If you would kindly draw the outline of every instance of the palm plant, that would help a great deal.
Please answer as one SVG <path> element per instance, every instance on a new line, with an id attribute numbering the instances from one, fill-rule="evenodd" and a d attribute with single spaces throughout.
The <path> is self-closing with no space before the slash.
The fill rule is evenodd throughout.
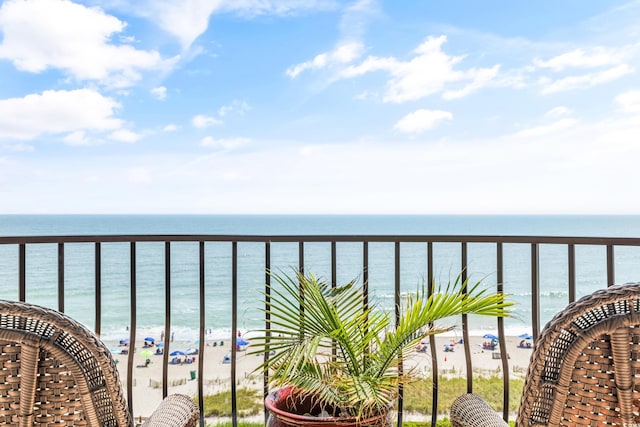
<path id="1" fill-rule="evenodd" d="M 412 379 L 412 372 L 399 369 L 400 363 L 422 338 L 451 329 L 433 326 L 436 321 L 465 313 L 492 316 L 507 316 L 511 304 L 502 293 L 487 294 L 477 283 L 471 286 L 459 276 L 444 288 L 438 288 L 430 295 L 423 289 L 406 297 L 404 311 L 395 326 L 391 324 L 391 315 L 372 304 L 367 304 L 363 290 L 353 281 L 343 286 L 333 288 L 325 282 L 310 274 L 305 275 L 298 272 L 293 277 L 285 274 L 271 274 L 278 286 L 270 286 L 264 311 L 270 316 L 271 328 L 260 331 L 260 336 L 252 340 L 253 353 L 267 353 L 271 354 L 258 369 L 269 372 L 270 385 L 276 387 L 293 386 L 300 397 L 310 397 L 316 409 L 332 416 L 362 418 L 388 410 L 397 395 L 398 386 Z"/>

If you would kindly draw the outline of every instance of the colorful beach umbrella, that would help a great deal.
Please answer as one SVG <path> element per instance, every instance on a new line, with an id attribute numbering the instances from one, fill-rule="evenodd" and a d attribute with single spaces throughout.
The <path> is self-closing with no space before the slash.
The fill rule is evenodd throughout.
<path id="1" fill-rule="evenodd" d="M 520 335 L 519 334 L 518 338 L 530 340 L 531 339 L 533 339 L 533 337 L 532 335 L 527 333 L 524 333 Z"/>
<path id="2" fill-rule="evenodd" d="M 154 354 L 151 350 L 145 349 L 146 350 L 142 350 L 140 353 L 141 356 L 146 357 L 152 356 Z"/>
<path id="3" fill-rule="evenodd" d="M 154 342 L 155 342 L 155 339 L 152 337 L 147 337 L 143 339 L 145 340 L 143 341 Z"/>
<path id="4" fill-rule="evenodd" d="M 157 347 L 164 347 L 164 343 L 162 342 L 161 342 L 157 344 Z"/>
<path id="5" fill-rule="evenodd" d="M 497 340 L 499 339 L 496 335 L 487 333 L 483 335 L 483 338 L 495 340 Z"/>
<path id="6" fill-rule="evenodd" d="M 183 351 L 177 350 L 172 352 L 171 351 L 170 356 L 183 356 L 186 354 Z"/>

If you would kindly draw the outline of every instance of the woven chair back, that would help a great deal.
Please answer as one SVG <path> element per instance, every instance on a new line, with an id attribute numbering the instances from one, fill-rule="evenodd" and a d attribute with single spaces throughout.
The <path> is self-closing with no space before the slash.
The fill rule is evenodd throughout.
<path id="1" fill-rule="evenodd" d="M 571 304 L 549 322 L 540 335 L 531 359 L 516 425 L 521 426 L 595 426 L 612 425 L 632 427 L 640 427 L 639 407 L 640 399 L 640 284 L 614 285 L 604 290 L 598 291 Z"/>
<path id="2" fill-rule="evenodd" d="M 123 394 L 115 364 L 107 347 L 87 328 L 65 315 L 53 310 L 20 302 L 0 301 L 0 424 L 22 427 L 78 426 L 131 427 L 132 421 Z"/>

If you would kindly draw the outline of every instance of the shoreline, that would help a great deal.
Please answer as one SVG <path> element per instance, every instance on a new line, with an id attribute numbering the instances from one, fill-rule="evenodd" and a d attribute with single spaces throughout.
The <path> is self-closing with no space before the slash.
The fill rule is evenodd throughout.
<path id="1" fill-rule="evenodd" d="M 202 355 L 184 356 L 179 358 L 196 357 L 196 363 L 172 364 L 167 365 L 168 394 L 179 393 L 193 396 L 197 395 L 197 381 L 192 379 L 192 370 L 197 374 L 199 357 L 204 357 L 203 378 L 203 388 L 204 396 L 230 390 L 231 374 L 231 363 L 223 363 L 223 358 L 231 350 L 229 338 L 222 346 L 206 345 Z M 138 342 L 135 349 L 133 375 L 133 410 L 136 417 L 148 417 L 156 408 L 162 399 L 162 368 L 163 357 L 159 355 L 142 356 L 140 351 L 151 350 L 155 352 L 155 348 L 143 348 L 143 342 Z M 466 376 L 465 352 L 462 344 L 456 343 L 453 351 L 444 351 L 444 347 L 452 343 L 452 337 L 437 335 L 436 339 L 437 367 L 441 376 L 454 377 Z M 494 358 L 494 353 L 499 353 L 499 347 L 495 350 L 484 349 L 481 343 L 491 341 L 480 336 L 471 336 L 469 340 L 470 344 L 472 368 L 475 376 L 502 375 L 502 362 L 500 358 Z M 236 387 L 241 388 L 250 388 L 262 390 L 263 385 L 262 374 L 253 372 L 263 361 L 262 357 L 247 354 L 247 351 L 238 351 L 236 366 Z M 530 361 L 532 348 L 519 348 L 520 338 L 511 336 L 504 339 L 509 357 L 508 364 L 510 377 L 524 377 Z M 425 352 L 415 351 L 405 362 L 405 368 L 418 370 L 418 375 L 431 376 L 432 368 L 431 350 L 428 345 Z M 127 385 L 128 354 L 113 354 L 126 396 Z M 193 342 L 183 341 L 174 341 L 168 351 L 183 350 L 194 346 Z M 107 346 L 111 349 L 121 348 L 117 342 L 107 341 Z M 145 368 L 145 359 L 150 359 L 151 363 Z M 169 356 L 170 363 L 173 357 Z"/>

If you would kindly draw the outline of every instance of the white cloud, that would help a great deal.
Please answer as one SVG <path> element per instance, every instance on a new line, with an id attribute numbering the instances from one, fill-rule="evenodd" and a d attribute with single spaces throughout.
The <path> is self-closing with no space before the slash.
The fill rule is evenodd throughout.
<path id="1" fill-rule="evenodd" d="M 555 107 L 547 112 L 545 114 L 546 117 L 559 117 L 572 114 L 573 112 L 574 111 L 569 108 L 564 106 L 557 106 L 559 107 Z"/>
<path id="2" fill-rule="evenodd" d="M 199 128 L 206 128 L 211 126 L 218 125 L 222 124 L 222 122 L 214 117 L 200 114 L 193 117 L 191 122 L 194 127 Z"/>
<path id="3" fill-rule="evenodd" d="M 142 138 L 142 135 L 126 129 L 120 129 L 111 133 L 109 136 L 110 139 L 117 141 L 129 143 L 133 143 L 137 141 Z"/>
<path id="4" fill-rule="evenodd" d="M 436 38 L 430 37 L 413 51 L 418 55 L 409 62 L 402 63 L 390 70 L 392 78 L 388 83 L 388 89 L 384 99 L 393 102 L 402 102 L 419 99 L 442 90 L 446 83 L 462 79 L 461 73 L 454 70 L 452 66 L 461 61 L 464 57 L 451 57 L 442 51 L 442 46 L 446 41 L 445 35 Z"/>
<path id="5" fill-rule="evenodd" d="M 233 112 L 237 114 L 242 115 L 251 109 L 250 105 L 246 101 L 234 100 L 231 104 L 220 107 L 218 111 L 218 116 L 223 117 L 228 114 Z"/>
<path id="6" fill-rule="evenodd" d="M 18 143 L 14 144 L 4 145 L 0 146 L 3 150 L 17 152 L 34 152 L 35 148 L 31 145 L 22 143 Z"/>
<path id="7" fill-rule="evenodd" d="M 549 68 L 556 72 L 561 71 L 567 68 L 593 68 L 605 66 L 616 65 L 622 63 L 627 56 L 625 52 L 621 50 L 602 47 L 594 47 L 590 52 L 586 52 L 582 49 L 577 49 L 554 57 L 546 61 L 538 59 L 534 59 L 534 63 L 537 67 L 544 68 Z"/>
<path id="8" fill-rule="evenodd" d="M 640 90 L 631 90 L 621 94 L 614 99 L 619 106 L 620 111 L 631 113 L 640 113 Z"/>
<path id="9" fill-rule="evenodd" d="M 167 61 L 162 59 L 158 52 L 139 50 L 128 44 L 114 44 L 110 39 L 125 30 L 126 24 L 115 17 L 106 14 L 99 8 L 91 8 L 65 0 L 7 0 L 0 7 L 0 26 L 3 36 L 0 46 L 0 58 L 10 60 L 18 70 L 34 73 L 39 73 L 51 68 L 59 69 L 76 79 L 81 81 L 90 80 L 113 87 L 127 87 L 140 80 L 142 70 L 155 70 L 171 66 L 175 59 Z"/>
<path id="10" fill-rule="evenodd" d="M 340 21 L 340 29 L 342 37 L 345 41 L 349 39 L 354 40 L 361 39 L 364 35 L 366 29 L 366 25 L 371 16 L 379 13 L 378 0 L 356 0 L 346 7 Z"/>
<path id="11" fill-rule="evenodd" d="M 626 64 L 622 64 L 602 71 L 576 76 L 565 77 L 554 81 L 547 78 L 541 80 L 543 94 L 549 94 L 577 89 L 586 88 L 610 82 L 618 79 L 626 75 L 635 72 L 634 68 Z"/>
<path id="12" fill-rule="evenodd" d="M 167 93 L 166 87 L 162 86 L 154 88 L 153 87 L 150 91 L 151 95 L 155 98 L 159 100 L 163 100 L 166 99 Z"/>
<path id="13" fill-rule="evenodd" d="M 293 65 L 286 70 L 287 77 L 295 78 L 305 71 L 327 69 L 335 71 L 360 58 L 364 52 L 364 43 L 362 42 L 367 24 L 371 17 L 378 12 L 378 5 L 376 0 L 354 0 L 342 8 L 339 27 L 340 35 L 332 50 L 318 54 L 313 59 Z"/>
<path id="14" fill-rule="evenodd" d="M 433 129 L 439 124 L 444 121 L 449 121 L 453 119 L 452 113 L 446 111 L 421 109 L 407 115 L 397 122 L 394 128 L 404 133 L 417 134 Z"/>
<path id="15" fill-rule="evenodd" d="M 218 0 L 209 1 L 205 0 L 186 0 L 181 2 L 177 2 L 169 0 L 151 0 L 144 3 L 144 14 L 148 16 L 150 20 L 156 23 L 166 31 L 176 37 L 184 49 L 188 49 L 195 40 L 207 30 L 210 16 L 217 8 L 218 10 L 224 1 Z"/>
<path id="16" fill-rule="evenodd" d="M 172 132 L 176 131 L 181 128 L 180 127 L 174 124 L 167 124 L 163 129 L 163 131 L 168 132 Z"/>
<path id="17" fill-rule="evenodd" d="M 529 139 L 552 135 L 574 127 L 578 124 L 578 120 L 569 118 L 565 118 L 556 121 L 550 124 L 542 125 L 522 130 L 513 135 L 515 137 L 521 139 Z"/>
<path id="18" fill-rule="evenodd" d="M 487 68 L 477 69 L 473 68 L 465 72 L 465 80 L 471 80 L 471 82 L 467 84 L 462 88 L 457 90 L 449 90 L 443 93 L 443 98 L 449 100 L 462 98 L 486 86 L 497 77 L 500 69 L 500 65 L 496 65 L 491 68 Z"/>
<path id="19" fill-rule="evenodd" d="M 88 88 L 69 91 L 46 91 L 41 94 L 33 94 L 20 98 L 13 98 L 0 100 L 0 139 L 7 139 L 30 140 L 44 134 L 63 134 L 81 131 L 92 131 L 99 132 L 119 129 L 123 124 L 122 120 L 114 117 L 115 112 L 120 106 L 116 101 Z"/>
<path id="20" fill-rule="evenodd" d="M 78 130 L 67 135 L 62 139 L 66 144 L 74 146 L 79 146 L 90 145 L 92 142 L 90 138 L 88 138 L 86 132 L 81 130 Z"/>
<path id="21" fill-rule="evenodd" d="M 248 18 L 260 15 L 285 15 L 301 10 L 333 9 L 337 6 L 335 0 L 188 0 L 179 1 L 169 0 L 137 0 L 133 2 L 121 2 L 120 7 L 132 10 L 139 15 L 144 16 L 178 39 L 183 49 L 188 50 L 197 38 L 207 31 L 210 19 L 213 13 L 234 12 Z"/>
<path id="22" fill-rule="evenodd" d="M 236 138 L 229 138 L 215 139 L 210 136 L 206 136 L 199 142 L 202 147 L 212 148 L 216 148 L 220 149 L 224 151 L 229 151 L 237 148 L 244 145 L 248 144 L 251 140 L 248 138 L 244 138 L 240 137 Z"/>
<path id="23" fill-rule="evenodd" d="M 387 102 L 400 103 L 417 100 L 436 93 L 444 91 L 448 84 L 459 82 L 463 83 L 468 82 L 462 89 L 446 91 L 443 96 L 446 99 L 453 99 L 462 97 L 474 92 L 491 83 L 499 71 L 499 65 L 488 68 L 473 68 L 466 71 L 455 70 L 454 66 L 464 60 L 463 56 L 452 57 L 448 55 L 442 50 L 442 46 L 447 40 L 446 36 L 432 37 L 430 36 L 412 52 L 416 55 L 410 61 L 402 61 L 392 57 L 385 58 L 370 56 L 359 64 L 347 67 L 339 73 L 341 78 L 350 78 L 377 71 L 385 71 L 390 74 L 383 100 Z"/>
<path id="24" fill-rule="evenodd" d="M 346 64 L 350 63 L 362 55 L 363 49 L 362 43 L 357 42 L 350 42 L 346 43 L 340 44 L 334 48 L 334 50 L 316 55 L 313 59 L 290 67 L 286 70 L 286 74 L 291 78 L 295 78 L 304 71 L 325 68 L 337 65 Z"/>
<path id="25" fill-rule="evenodd" d="M 339 26 L 340 36 L 333 49 L 329 51 L 318 54 L 312 59 L 292 66 L 286 70 L 286 74 L 291 78 L 295 78 L 304 71 L 324 69 L 337 70 L 346 65 L 351 63 L 361 57 L 364 52 L 364 43 L 362 42 L 368 22 L 372 16 L 378 13 L 378 5 L 376 0 L 355 0 L 343 8 Z"/>

